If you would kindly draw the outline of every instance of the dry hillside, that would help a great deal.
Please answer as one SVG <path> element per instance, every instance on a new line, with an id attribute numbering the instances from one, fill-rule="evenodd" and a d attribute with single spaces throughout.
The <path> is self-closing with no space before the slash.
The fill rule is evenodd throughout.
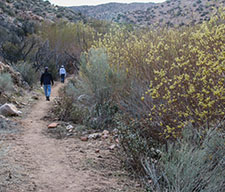
<path id="1" fill-rule="evenodd" d="M 95 6 L 79 6 L 69 7 L 76 12 L 79 12 L 87 16 L 97 19 L 104 20 L 108 20 L 110 21 L 117 17 L 118 15 L 128 13 L 126 12 L 131 12 L 139 10 L 146 10 L 151 7 L 154 6 L 154 3 L 132 3 L 128 4 L 124 3 L 106 3 L 108 4 L 103 4 Z"/>
<path id="2" fill-rule="evenodd" d="M 102 19 L 109 20 L 121 23 L 126 23 L 139 25 L 143 26 L 160 25 L 175 26 L 190 25 L 194 24 L 201 23 L 205 20 L 209 20 L 209 19 L 213 13 L 217 8 L 225 5 L 225 0 L 168 0 L 162 3 L 142 3 L 122 4 L 114 3 L 106 4 L 95 6 L 86 6 L 72 7 L 73 10 L 79 11 L 87 16 L 92 17 L 98 19 Z"/>
<path id="3" fill-rule="evenodd" d="M 25 0 L 21 1 L 13 0 L 0 0 L 0 44 L 5 41 L 13 38 L 18 40 L 22 38 L 28 34 L 32 34 L 35 29 L 34 25 L 36 21 L 39 22 L 45 20 L 52 22 L 56 21 L 58 19 L 65 19 L 74 22 L 84 19 L 81 15 L 74 12 L 66 8 L 52 5 L 48 1 L 38 0 L 32 1 L 34 0 Z"/>

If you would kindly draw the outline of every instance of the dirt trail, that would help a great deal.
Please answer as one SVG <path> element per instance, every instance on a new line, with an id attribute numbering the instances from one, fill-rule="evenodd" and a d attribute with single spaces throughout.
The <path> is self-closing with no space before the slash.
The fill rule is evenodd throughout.
<path id="1" fill-rule="evenodd" d="M 52 88 L 51 101 L 49 102 L 45 100 L 44 96 L 34 105 L 30 113 L 24 121 L 25 132 L 22 139 L 28 148 L 30 156 L 36 164 L 38 168 L 37 174 L 33 176 L 35 183 L 38 187 L 38 191 L 52 191 L 56 192 L 69 191 L 79 191 L 79 187 L 78 183 L 80 183 L 80 178 L 75 176 L 73 170 L 67 165 L 69 165 L 64 149 L 62 149 L 56 140 L 48 137 L 43 134 L 43 129 L 47 129 L 46 128 L 49 122 L 42 120 L 49 110 L 51 106 L 52 100 L 57 96 L 59 88 L 63 85 L 58 83 Z"/>
<path id="2" fill-rule="evenodd" d="M 72 138 L 59 140 L 42 133 L 46 132 L 49 122 L 44 119 L 53 104 L 53 100 L 58 96 L 58 90 L 64 85 L 60 83 L 56 83 L 52 88 L 51 101 L 46 101 L 44 95 L 43 95 L 31 109 L 27 116 L 20 121 L 23 126 L 23 134 L 18 137 L 15 141 L 15 147 L 12 153 L 17 162 L 25 168 L 28 176 L 32 180 L 33 186 L 29 187 L 29 191 L 46 192 L 92 192 L 129 191 L 141 191 L 136 188 L 136 183 L 130 180 L 126 173 L 122 170 L 118 162 L 108 150 L 108 141 L 93 141 L 83 142 L 78 138 Z M 17 192 L 28 191 L 21 188 L 17 188 Z M 99 154 L 95 152 L 96 148 L 101 150 Z"/>

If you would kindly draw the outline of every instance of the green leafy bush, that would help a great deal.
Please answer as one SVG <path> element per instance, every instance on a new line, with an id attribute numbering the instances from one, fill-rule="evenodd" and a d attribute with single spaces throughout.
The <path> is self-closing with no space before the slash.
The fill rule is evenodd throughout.
<path id="1" fill-rule="evenodd" d="M 101 49 L 91 49 L 88 53 L 88 54 L 82 56 L 81 63 L 81 74 L 84 79 L 89 86 L 89 87 L 93 94 L 96 103 L 101 104 L 102 104 L 106 101 L 110 100 L 114 94 L 120 86 L 121 80 L 121 76 L 120 72 L 117 72 L 111 68 L 108 61 L 108 57 L 105 51 L 106 50 L 99 48 Z"/>
<path id="2" fill-rule="evenodd" d="M 15 44 L 11 43 L 13 42 L 6 41 L 2 46 L 2 50 L 4 58 L 11 62 L 11 63 L 16 62 L 20 59 L 21 56 L 19 50 L 19 45 Z"/>
<path id="3" fill-rule="evenodd" d="M 57 101 L 57 105 L 53 110 L 60 120 L 67 121 L 71 121 L 74 123 L 79 124 L 83 124 L 86 116 L 88 115 L 88 111 L 87 106 L 81 104 L 77 99 L 79 95 L 79 89 L 74 85 L 75 81 L 73 80 L 71 80 L 65 88 L 61 89 L 59 93 L 60 97 L 61 98 Z"/>
<path id="4" fill-rule="evenodd" d="M 90 124 L 95 125 L 92 127 L 100 128 L 106 126 L 111 123 L 113 119 L 113 115 L 118 111 L 117 107 L 114 101 L 114 97 L 116 93 L 123 89 L 124 82 L 123 84 L 124 77 L 122 72 L 114 70 L 110 67 L 107 54 L 104 49 L 100 48 L 101 49 L 92 49 L 87 53 L 82 55 L 81 62 L 81 68 L 80 73 L 84 82 L 87 84 L 89 91 L 91 100 L 90 101 L 91 104 L 90 109 L 90 119 L 95 120 Z"/>
<path id="5" fill-rule="evenodd" d="M 0 72 L 0 95 L 4 93 L 4 94 L 9 93 L 13 90 L 13 82 L 10 74 L 8 73 L 3 73 L 1 74 Z"/>
<path id="6" fill-rule="evenodd" d="M 32 64 L 25 62 L 20 62 L 16 67 L 17 69 L 20 73 L 24 81 L 26 81 L 29 85 L 29 86 L 33 87 L 34 84 L 39 80 L 38 75 L 35 70 L 32 66 Z"/>
<path id="7" fill-rule="evenodd" d="M 75 80 L 71 81 L 61 93 L 60 108 L 62 109 L 56 109 L 57 113 L 60 118 L 74 121 L 76 123 L 81 123 L 86 125 L 90 128 L 97 129 L 102 129 L 108 127 L 114 123 L 114 116 L 118 110 L 114 97 L 115 93 L 121 90 L 123 86 L 123 77 L 122 73 L 112 70 L 109 65 L 107 55 L 104 49 L 90 49 L 89 53 L 84 53 L 81 58 L 80 77 Z"/>

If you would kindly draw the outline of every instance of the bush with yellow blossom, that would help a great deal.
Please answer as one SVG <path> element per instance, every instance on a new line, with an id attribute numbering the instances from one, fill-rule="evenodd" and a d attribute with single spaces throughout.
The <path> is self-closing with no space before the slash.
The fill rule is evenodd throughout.
<path id="1" fill-rule="evenodd" d="M 159 128 L 164 131 L 162 134 L 166 136 L 166 138 L 172 137 L 176 138 L 181 132 L 186 123 L 191 123 L 196 127 L 206 129 L 211 125 L 215 125 L 224 120 L 225 114 L 225 61 L 225 27 L 224 23 L 219 23 L 219 18 L 215 17 L 208 23 L 201 24 L 201 27 L 191 34 L 187 36 L 186 32 L 181 33 L 178 38 L 185 38 L 187 40 L 179 50 L 180 54 L 169 61 L 171 65 L 165 65 L 158 70 L 154 70 L 154 79 L 151 81 L 149 90 L 146 92 L 152 97 L 153 102 L 149 117 L 151 121 L 159 121 Z M 225 15 L 219 15 L 224 19 L 225 19 Z"/>
<path id="2" fill-rule="evenodd" d="M 198 26 L 180 29 L 162 29 L 157 31 L 141 30 L 128 32 L 122 28 L 116 27 L 102 39 L 95 43 L 95 47 L 104 47 L 109 55 L 110 66 L 115 70 L 121 70 L 126 71 L 127 79 L 127 85 L 125 91 L 118 96 L 119 102 L 126 105 L 123 106 L 135 106 L 134 109 L 139 109 L 133 114 L 136 118 L 137 114 L 143 118 L 150 130 L 158 132 L 165 138 L 175 138 L 181 133 L 182 129 L 186 124 L 191 123 L 196 127 L 208 128 L 210 124 L 214 124 L 218 123 L 224 119 L 225 91 L 225 76 L 224 72 L 225 66 L 225 27 L 224 23 L 225 15 L 222 11 L 218 16 L 213 17 L 210 21 Z M 139 89 L 134 88 L 135 84 Z M 133 95 L 136 95 L 135 100 Z M 136 110 L 129 110 L 133 112 Z"/>

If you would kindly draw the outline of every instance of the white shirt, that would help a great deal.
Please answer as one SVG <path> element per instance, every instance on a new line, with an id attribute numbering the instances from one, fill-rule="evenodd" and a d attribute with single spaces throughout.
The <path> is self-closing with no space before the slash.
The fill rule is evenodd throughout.
<path id="1" fill-rule="evenodd" d="M 66 72 L 65 68 L 61 67 L 59 73 L 60 75 L 65 74 L 66 77 Z"/>

